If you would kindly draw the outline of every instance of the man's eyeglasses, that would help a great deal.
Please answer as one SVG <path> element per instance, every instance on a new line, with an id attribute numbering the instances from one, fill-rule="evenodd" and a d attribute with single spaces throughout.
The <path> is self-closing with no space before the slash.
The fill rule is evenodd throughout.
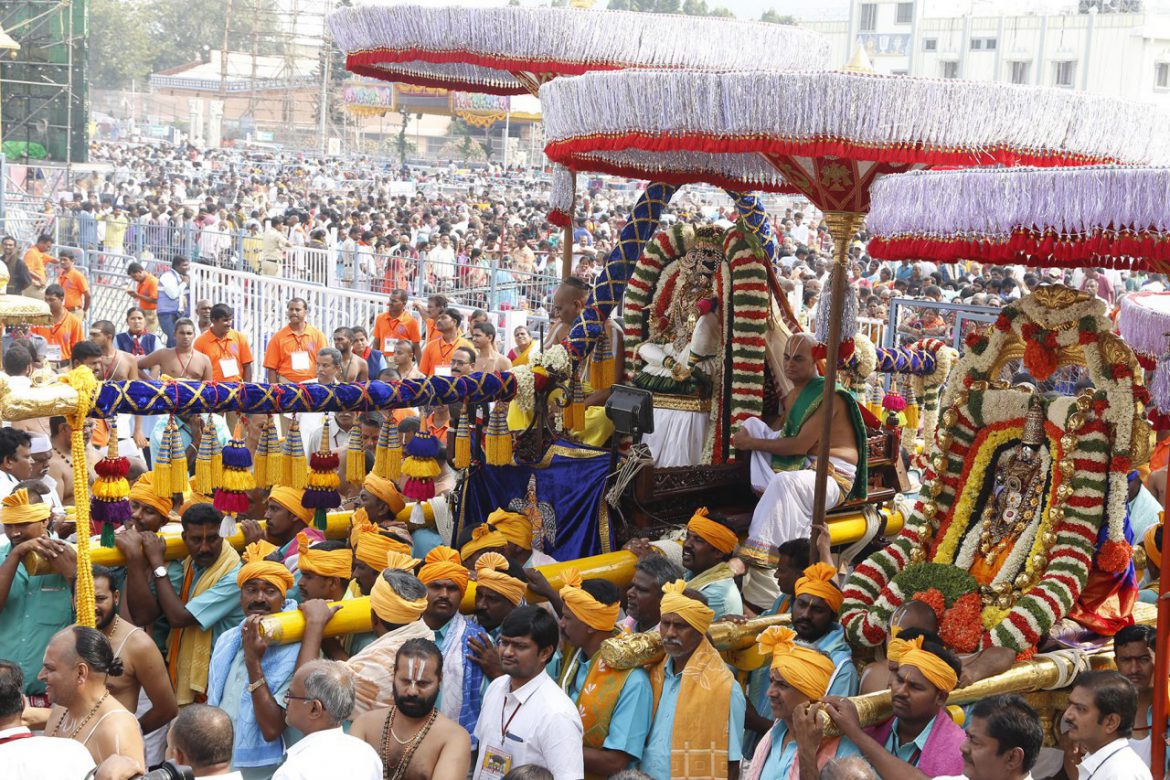
<path id="1" fill-rule="evenodd" d="M 312 697 L 296 696 L 291 694 L 291 691 L 286 691 L 283 698 L 283 701 L 286 706 L 289 704 L 290 700 L 311 701 L 316 700 Z"/>

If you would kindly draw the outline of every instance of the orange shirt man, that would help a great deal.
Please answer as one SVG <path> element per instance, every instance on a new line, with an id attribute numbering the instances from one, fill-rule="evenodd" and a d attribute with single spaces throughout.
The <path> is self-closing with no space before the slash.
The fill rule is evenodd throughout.
<path id="1" fill-rule="evenodd" d="M 461 346 L 473 348 L 470 342 L 458 332 L 462 317 L 458 311 L 452 308 L 439 315 L 435 321 L 435 327 L 440 336 L 425 345 L 419 365 L 419 370 L 428 376 L 451 376 L 451 359 L 456 349 Z"/>
<path id="2" fill-rule="evenodd" d="M 288 325 L 276 333 L 268 343 L 263 363 L 266 370 L 267 380 L 270 384 L 282 381 L 292 383 L 316 382 L 317 376 L 317 351 L 330 345 L 324 334 L 318 329 L 306 323 L 307 304 L 303 299 L 293 298 L 287 308 Z"/>
<path id="3" fill-rule="evenodd" d="M 71 358 L 73 346 L 84 339 L 86 335 L 81 321 L 75 316 L 67 311 L 64 306 L 64 290 L 58 285 L 54 284 L 45 288 L 45 301 L 49 307 L 54 324 L 32 327 L 30 332 L 43 336 L 47 342 L 46 359 L 55 363 L 68 362 Z"/>
<path id="4" fill-rule="evenodd" d="M 217 304 L 211 308 L 210 318 L 211 326 L 194 341 L 194 349 L 208 356 L 212 367 L 213 380 L 219 382 L 230 382 L 251 381 L 254 358 L 246 337 L 232 327 L 234 315 L 233 309 L 225 304 Z"/>
<path id="5" fill-rule="evenodd" d="M 73 257 L 68 253 L 62 252 L 60 259 L 60 271 L 56 282 L 64 291 L 64 308 L 70 312 L 87 312 L 91 303 L 91 295 L 88 280 L 74 265 Z"/>
<path id="6" fill-rule="evenodd" d="M 409 340 L 414 346 L 415 359 L 419 358 L 421 336 L 418 323 L 406 310 L 407 294 L 404 290 L 395 290 L 390 295 L 388 309 L 376 318 L 372 333 L 374 348 L 386 355 L 392 356 L 399 340 Z"/>
<path id="7" fill-rule="evenodd" d="M 53 244 L 52 238 L 46 235 L 38 236 L 37 242 L 28 249 L 24 257 L 25 264 L 33 278 L 33 287 L 43 290 L 47 284 L 46 265 L 54 261 L 53 257 L 48 254 Z"/>

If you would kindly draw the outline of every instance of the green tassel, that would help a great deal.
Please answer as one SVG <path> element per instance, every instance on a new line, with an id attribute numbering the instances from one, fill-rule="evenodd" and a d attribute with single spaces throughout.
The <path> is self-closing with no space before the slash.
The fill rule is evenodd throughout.
<path id="1" fill-rule="evenodd" d="M 327 514 L 327 510 L 323 508 L 316 508 L 314 512 L 314 525 L 317 530 L 324 531 L 328 528 Z"/>
<path id="2" fill-rule="evenodd" d="M 109 521 L 103 522 L 100 538 L 100 545 L 104 548 L 111 549 L 115 547 L 115 531 L 114 524 Z"/>

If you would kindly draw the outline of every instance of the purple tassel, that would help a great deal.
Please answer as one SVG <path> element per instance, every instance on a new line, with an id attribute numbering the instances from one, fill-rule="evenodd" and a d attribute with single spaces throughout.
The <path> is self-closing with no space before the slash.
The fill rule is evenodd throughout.
<path id="1" fill-rule="evenodd" d="M 339 493 L 335 490 L 311 488 L 307 488 L 304 492 L 302 503 L 303 508 L 320 509 L 334 509 L 340 507 L 341 501 Z"/>
<path id="2" fill-rule="evenodd" d="M 128 499 L 122 499 L 111 502 L 101 500 L 94 498 L 91 502 L 90 510 L 91 520 L 94 524 L 99 524 L 109 522 L 119 527 L 130 521 L 132 510 Z"/>
<path id="3" fill-rule="evenodd" d="M 222 448 L 222 461 L 224 467 L 230 467 L 247 470 L 252 468 L 253 463 L 252 458 L 252 454 L 239 440 L 235 440 Z"/>
<path id="4" fill-rule="evenodd" d="M 441 457 L 442 453 L 441 445 L 437 439 L 431 434 L 421 432 L 414 435 L 409 443 L 407 443 L 403 449 L 405 455 L 411 457 L 430 459 L 437 459 Z"/>

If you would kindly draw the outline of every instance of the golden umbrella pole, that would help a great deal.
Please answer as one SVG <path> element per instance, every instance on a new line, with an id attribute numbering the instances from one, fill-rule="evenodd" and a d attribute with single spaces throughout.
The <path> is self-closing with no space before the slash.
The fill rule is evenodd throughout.
<path id="1" fill-rule="evenodd" d="M 823 412 L 815 473 L 812 526 L 814 538 L 814 556 L 816 547 L 815 541 L 818 530 L 823 531 L 827 509 L 825 505 L 829 462 L 830 443 L 833 421 L 832 412 L 834 400 L 839 348 L 842 338 L 841 328 L 845 297 L 847 293 L 848 244 L 860 227 L 864 219 L 864 214 L 845 211 L 826 211 L 823 216 L 832 237 L 834 245 L 834 260 L 831 279 L 830 320 L 824 374 L 825 383 L 821 407 Z"/>
<path id="2" fill-rule="evenodd" d="M 572 190 L 571 205 L 568 222 L 564 227 L 562 261 L 562 280 L 568 279 L 572 274 L 572 267 L 573 255 L 572 251 L 573 239 L 573 221 L 575 216 L 576 196 L 576 172 L 572 172 Z"/>

